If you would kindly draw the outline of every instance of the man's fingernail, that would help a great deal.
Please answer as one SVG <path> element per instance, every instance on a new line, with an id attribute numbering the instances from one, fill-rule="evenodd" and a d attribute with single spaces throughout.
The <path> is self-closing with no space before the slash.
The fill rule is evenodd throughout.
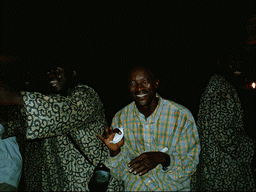
<path id="1" fill-rule="evenodd" d="M 132 173 L 137 174 L 137 172 L 135 171 Z"/>
<path id="2" fill-rule="evenodd" d="M 128 167 L 130 167 L 130 164 L 128 164 Z"/>

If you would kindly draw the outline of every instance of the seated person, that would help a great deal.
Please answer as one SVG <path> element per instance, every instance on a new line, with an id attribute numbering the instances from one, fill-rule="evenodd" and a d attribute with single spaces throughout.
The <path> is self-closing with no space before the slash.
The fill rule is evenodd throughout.
<path id="1" fill-rule="evenodd" d="M 129 91 L 134 101 L 119 111 L 113 119 L 111 128 L 106 129 L 106 139 L 100 135 L 98 136 L 110 150 L 110 155 L 105 164 L 110 168 L 112 174 L 119 179 L 124 181 L 126 191 L 190 191 L 190 181 L 191 175 L 195 172 L 197 164 L 199 160 L 199 154 L 200 150 L 199 139 L 195 122 L 193 117 L 189 110 L 182 106 L 174 102 L 162 98 L 156 91 L 159 81 L 152 71 L 145 67 L 141 66 L 133 68 L 129 75 Z M 117 128 L 123 127 L 124 138 L 117 143 L 111 143 L 115 133 L 120 133 Z"/>

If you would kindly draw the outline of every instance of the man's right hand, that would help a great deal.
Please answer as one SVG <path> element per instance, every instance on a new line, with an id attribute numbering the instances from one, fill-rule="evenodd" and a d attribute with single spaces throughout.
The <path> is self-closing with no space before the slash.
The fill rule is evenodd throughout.
<path id="1" fill-rule="evenodd" d="M 123 146 L 124 142 L 124 136 L 119 142 L 115 144 L 114 143 L 110 143 L 110 141 L 112 141 L 116 133 L 121 135 L 121 131 L 118 129 L 117 128 L 113 130 L 113 128 L 112 127 L 105 129 L 105 134 L 107 138 L 105 138 L 101 135 L 99 133 L 98 138 L 99 136 L 100 140 L 104 142 L 106 146 L 110 149 L 111 153 L 111 156 L 115 156 L 120 152 L 120 148 Z"/>

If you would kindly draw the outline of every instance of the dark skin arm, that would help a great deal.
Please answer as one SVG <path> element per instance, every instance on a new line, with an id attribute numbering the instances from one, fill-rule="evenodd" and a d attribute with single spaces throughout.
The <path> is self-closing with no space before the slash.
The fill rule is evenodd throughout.
<path id="1" fill-rule="evenodd" d="M 18 105 L 23 106 L 24 104 L 22 96 L 20 92 L 13 89 L 7 85 L 2 82 L 0 82 L 0 105 Z"/>
<path id="2" fill-rule="evenodd" d="M 160 152 L 145 152 L 131 161 L 130 163 L 129 161 L 128 167 L 130 167 L 130 168 L 129 172 L 135 174 L 135 175 L 138 174 L 141 176 L 147 173 L 151 170 L 155 168 L 158 164 L 162 164 L 162 166 L 166 167 L 170 165 L 170 157 L 168 154 Z"/>

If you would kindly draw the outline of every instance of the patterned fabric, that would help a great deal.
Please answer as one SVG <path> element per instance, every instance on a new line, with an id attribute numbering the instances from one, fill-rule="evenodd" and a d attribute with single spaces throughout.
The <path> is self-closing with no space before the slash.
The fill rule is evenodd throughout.
<path id="1" fill-rule="evenodd" d="M 190 190 L 190 177 L 195 171 L 196 166 L 199 160 L 199 154 L 200 150 L 199 139 L 196 126 L 193 118 L 190 112 L 184 107 L 174 102 L 163 99 L 158 95 L 159 100 L 158 105 L 154 112 L 146 119 L 138 110 L 134 102 L 125 107 L 116 114 L 112 122 L 112 127 L 114 128 L 124 126 L 124 131 L 125 143 L 120 152 L 117 156 L 108 158 L 105 163 L 111 170 L 111 174 L 120 179 L 124 180 L 126 191 L 183 191 Z M 135 175 L 130 173 L 127 165 L 130 160 L 145 152 L 155 151 L 159 151 L 165 147 L 169 148 L 167 152 L 171 158 L 171 163 L 167 171 L 163 171 L 161 164 L 143 176 Z"/>
<path id="2" fill-rule="evenodd" d="M 21 188 L 22 191 L 88 191 L 88 185 L 94 169 L 97 164 L 104 161 L 108 153 L 106 148 L 97 136 L 99 134 L 103 134 L 106 124 L 103 106 L 99 97 L 93 89 L 84 85 L 79 85 L 74 88 L 69 96 L 65 97 L 58 95 L 47 96 L 39 93 L 22 92 L 24 103 L 24 108 L 22 108 L 22 118 L 16 118 L 11 121 L 5 122 L 4 126 L 8 128 L 8 133 L 5 137 L 21 133 L 25 134 L 27 141 L 23 141 L 25 150 L 24 153 L 24 165 L 23 176 L 25 183 L 25 188 Z M 25 123 L 17 123 L 17 119 L 22 119 L 26 119 Z M 84 157 L 84 155 L 88 157 L 91 162 L 93 162 L 93 167 Z M 120 184 L 120 182 L 111 182 L 115 184 Z M 120 185 L 120 190 L 124 189 Z M 111 181 L 116 179 L 111 178 Z M 109 187 L 114 189 L 114 186 Z"/>
<path id="3" fill-rule="evenodd" d="M 254 142 L 245 133 L 242 119 L 243 113 L 239 99 L 236 91 L 222 76 L 215 74 L 210 80 L 206 89 L 201 98 L 201 101 L 197 124 L 200 139 L 201 149 L 200 158 L 196 173 L 192 176 L 191 185 L 191 189 L 197 191 L 255 191 L 255 188 L 252 171 L 250 165 L 254 152 Z"/>

